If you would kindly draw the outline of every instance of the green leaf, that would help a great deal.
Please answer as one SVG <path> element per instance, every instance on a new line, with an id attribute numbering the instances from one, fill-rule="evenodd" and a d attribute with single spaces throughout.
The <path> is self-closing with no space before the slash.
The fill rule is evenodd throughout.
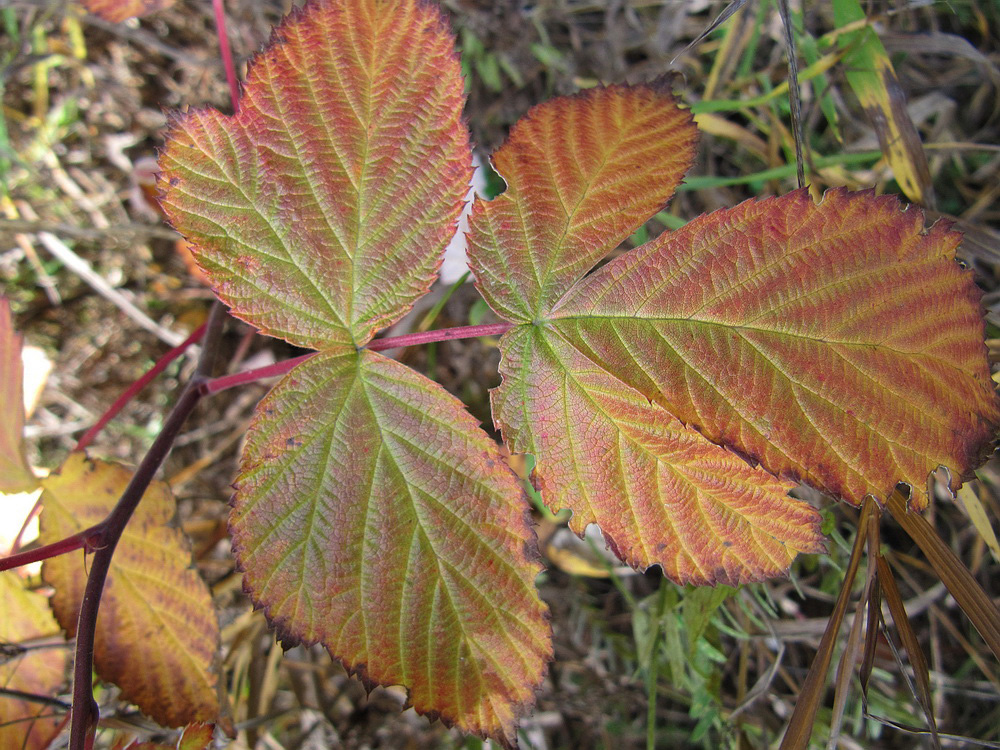
<path id="1" fill-rule="evenodd" d="M 320 349 L 340 343 L 364 344 L 380 329 L 399 319 L 433 282 L 444 248 L 453 235 L 471 178 L 471 156 L 467 132 L 462 122 L 463 84 L 452 38 L 440 10 L 417 0 L 387 4 L 368 0 L 308 4 L 275 30 L 272 43 L 252 64 L 238 113 L 229 118 L 213 110 L 199 110 L 174 118 L 160 162 L 165 191 L 161 204 L 172 222 L 190 242 L 215 291 L 236 315 L 264 332 L 303 347 Z"/>
<path id="2" fill-rule="evenodd" d="M 516 715 L 531 702 L 551 650 L 545 609 L 533 585 L 539 567 L 523 494 L 497 449 L 454 397 L 426 378 L 375 352 L 346 349 L 315 356 L 288 374 L 259 405 L 248 439 L 231 520 L 234 544 L 245 573 L 245 586 L 285 637 L 309 643 L 319 642 L 369 684 L 404 685 L 416 710 L 514 746 Z"/>

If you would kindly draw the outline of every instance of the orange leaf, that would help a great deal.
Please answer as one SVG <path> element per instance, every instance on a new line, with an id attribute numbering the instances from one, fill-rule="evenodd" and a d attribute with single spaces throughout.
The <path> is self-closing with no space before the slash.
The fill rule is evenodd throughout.
<path id="1" fill-rule="evenodd" d="M 50 636 L 58 632 L 58 625 L 50 613 L 46 597 L 26 590 L 22 579 L 12 570 L 0 574 L 0 642 L 15 645 L 39 637 Z M 0 748 L 17 748 L 21 750 L 45 750 L 61 729 L 68 716 L 49 706 L 0 694 Z M 66 671 L 69 661 L 69 651 L 64 648 L 34 650 L 0 660 L 0 686 L 42 696 L 57 694 L 66 682 Z"/>
<path id="2" fill-rule="evenodd" d="M 100 677 L 121 687 L 122 695 L 164 726 L 180 726 L 196 721 L 213 721 L 219 713 L 214 664 L 221 639 L 209 590 L 192 564 L 190 545 L 183 533 L 172 523 L 177 507 L 166 483 L 154 481 L 144 495 L 115 552 L 103 593 L 95 642 L 95 668 Z M 124 466 L 87 459 L 83 453 L 72 453 L 59 470 L 43 480 L 40 542 L 51 543 L 102 521 L 116 503 L 132 476 Z M 55 588 L 51 603 L 57 619 L 69 636 L 74 637 L 88 567 L 82 553 L 54 557 L 43 564 L 42 578 Z"/>
<path id="3" fill-rule="evenodd" d="M 494 167 L 507 183 L 507 191 L 491 202 L 476 201 L 470 220 L 469 256 L 480 290 L 493 309 L 509 321 L 528 322 L 548 312 L 574 282 L 646 220 L 665 206 L 692 161 L 697 134 L 689 113 L 679 108 L 664 84 L 617 85 L 586 90 L 575 96 L 556 98 L 534 107 L 512 130 L 509 139 L 493 156 Z"/>
<path id="4" fill-rule="evenodd" d="M 658 563 L 672 580 L 691 584 L 738 584 L 784 574 L 797 553 L 823 550 L 819 513 L 809 505 L 786 495 L 794 485 L 780 481 L 680 424 L 664 410 L 590 361 L 567 343 L 537 327 L 521 326 L 508 333 L 501 342 L 503 384 L 493 392 L 493 411 L 511 450 L 534 453 L 543 500 L 553 509 L 568 507 L 574 511 L 570 527 L 582 536 L 589 523 L 597 523 L 618 556 L 633 566 L 644 568 Z"/>

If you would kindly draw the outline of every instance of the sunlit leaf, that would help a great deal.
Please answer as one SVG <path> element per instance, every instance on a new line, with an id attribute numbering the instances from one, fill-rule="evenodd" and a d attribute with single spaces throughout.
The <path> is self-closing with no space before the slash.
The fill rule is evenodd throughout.
<path id="1" fill-rule="evenodd" d="M 531 556 L 535 537 L 526 520 L 526 506 L 517 483 L 497 449 L 455 399 L 430 380 L 377 353 L 349 349 L 317 355 L 295 369 L 260 403 L 248 439 L 230 525 L 247 588 L 285 638 L 323 645 L 368 684 L 404 685 L 416 709 L 513 746 L 516 715 L 531 701 L 551 650 L 545 611 L 532 582 L 540 567 Z"/>
<path id="2" fill-rule="evenodd" d="M 554 509 L 572 507 L 571 528 L 582 535 L 589 523 L 597 523 L 617 554 L 629 564 L 643 568 L 658 562 L 670 579 L 687 583 L 738 583 L 781 575 L 798 552 L 822 550 L 819 512 L 803 502 L 786 496 L 794 485 L 778 480 L 702 437 L 571 347 L 555 332 L 544 327 L 522 326 L 507 334 L 501 343 L 503 385 L 493 393 L 494 412 L 511 449 L 535 454 L 543 499 Z"/>
<path id="3" fill-rule="evenodd" d="M 799 478 L 858 505 L 868 493 L 884 500 L 899 481 L 913 487 L 912 507 L 926 507 L 926 477 L 941 464 L 949 468 L 954 489 L 983 457 L 1000 417 L 986 362 L 978 291 L 970 274 L 953 261 L 960 235 L 941 222 L 926 231 L 920 210 L 902 210 L 895 198 L 834 190 L 817 206 L 804 190 L 703 216 L 609 263 L 574 288 L 543 324 L 598 366 L 604 368 L 717 443 L 735 447 L 778 475 Z"/>
<path id="4" fill-rule="evenodd" d="M 27 590 L 22 579 L 13 571 L 0 572 L 0 642 L 16 646 L 32 639 L 59 634 L 59 627 L 49 611 L 47 598 Z M 0 695 L 0 748 L 18 748 L 24 750 L 44 750 L 59 732 L 67 716 L 66 712 L 47 704 Z M 0 687 L 50 698 L 58 693 L 67 680 L 66 675 L 70 651 L 66 648 L 32 649 L 12 656 L 0 656 Z"/>
<path id="5" fill-rule="evenodd" d="M 151 483 L 116 548 L 100 606 L 95 643 L 95 668 L 100 677 L 119 686 L 124 697 L 164 726 L 181 726 L 191 722 L 214 720 L 219 712 L 214 664 L 221 639 L 210 592 L 192 564 L 190 545 L 183 533 L 171 523 L 177 508 L 168 486 L 161 482 Z M 73 453 L 58 471 L 43 480 L 40 540 L 43 544 L 56 541 L 104 520 L 131 479 L 131 471 L 120 465 L 90 460 L 82 453 Z M 55 589 L 51 602 L 56 618 L 70 637 L 74 637 L 88 569 L 83 552 L 48 559 L 43 565 L 42 578 Z"/>
<path id="6" fill-rule="evenodd" d="M 99 16 L 105 20 L 114 23 L 119 23 L 134 17 L 141 17 L 171 7 L 176 0 L 81 0 L 86 10 Z"/>
<path id="7" fill-rule="evenodd" d="M 193 111 L 174 119 L 160 162 L 165 191 L 162 205 L 174 225 L 187 237 L 218 296 L 239 316 L 265 332 L 302 346 L 320 349 L 340 342 L 363 344 L 379 329 L 399 318 L 431 285 L 464 203 L 472 170 L 467 131 L 461 121 L 463 84 L 451 34 L 440 11 L 427 2 L 346 1 L 310 4 L 291 15 L 273 34 L 274 43 L 253 61 L 237 115 L 227 117 L 214 110 Z"/>
<path id="8" fill-rule="evenodd" d="M 659 84 L 591 88 L 573 97 L 555 98 L 532 109 L 512 130 L 508 141 L 493 155 L 494 166 L 507 183 L 506 191 L 491 202 L 477 202 L 470 220 L 469 255 L 483 294 L 497 312 L 509 320 L 529 322 L 549 310 L 573 283 L 642 223 L 666 205 L 692 160 L 697 133 L 689 113 L 678 108 L 672 95 Z"/>
<path id="9" fill-rule="evenodd" d="M 9 302 L 6 298 L 0 297 L 0 493 L 10 493 L 27 492 L 35 489 L 38 483 L 25 457 L 23 441 L 24 418 L 23 383 L 23 366 L 21 357 L 22 337 L 14 332 Z"/>

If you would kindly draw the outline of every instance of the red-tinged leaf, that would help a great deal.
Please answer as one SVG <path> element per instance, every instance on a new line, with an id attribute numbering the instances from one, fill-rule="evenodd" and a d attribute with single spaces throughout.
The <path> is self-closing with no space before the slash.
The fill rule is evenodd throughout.
<path id="1" fill-rule="evenodd" d="M 689 113 L 678 108 L 675 99 L 659 84 L 633 86 L 619 85 L 590 89 L 572 97 L 561 97 L 536 106 L 513 129 L 508 140 L 493 156 L 494 166 L 507 183 L 507 190 L 492 202 L 476 202 L 470 221 L 469 258 L 480 289 L 489 303 L 503 318 L 524 323 L 545 315 L 573 283 L 645 221 L 665 206 L 692 161 L 697 133 Z"/>
<path id="2" fill-rule="evenodd" d="M 24 419 L 23 382 L 23 365 L 21 357 L 22 337 L 15 333 L 8 300 L 0 296 L 0 493 L 14 493 L 34 490 L 39 485 L 25 457 L 23 438 Z"/>
<path id="3" fill-rule="evenodd" d="M 423 1 L 343 0 L 309 4 L 276 28 L 271 45 L 253 62 L 238 113 L 230 118 L 212 110 L 193 111 L 174 120 L 160 162 L 165 193 L 161 204 L 175 226 L 191 243 L 216 292 L 235 314 L 267 333 L 318 350 L 340 343 L 364 344 L 379 329 L 398 319 L 430 286 L 463 206 L 472 171 L 467 131 L 461 121 L 463 85 L 453 40 L 441 11 Z"/>
<path id="4" fill-rule="evenodd" d="M 134 17 L 141 17 L 171 7 L 176 0 L 82 0 L 82 4 L 89 12 L 99 16 L 105 20 L 114 23 L 119 23 Z"/>
<path id="5" fill-rule="evenodd" d="M 95 669 L 100 677 L 119 686 L 124 697 L 163 726 L 182 726 L 191 722 L 215 720 L 219 712 L 214 665 L 221 638 L 209 590 L 192 564 L 190 545 L 183 532 L 171 524 L 177 508 L 167 484 L 156 481 L 150 485 L 117 546 L 104 590 L 98 621 L 95 643 Z M 131 471 L 120 465 L 90 460 L 82 453 L 72 453 L 58 472 L 42 480 L 43 488 L 40 542 L 51 543 L 102 521 L 115 504 L 131 478 Z M 82 552 L 49 559 L 43 565 L 42 578 L 55 589 L 51 603 L 57 619 L 69 636 L 74 638 L 88 567 Z"/>
<path id="6" fill-rule="evenodd" d="M 248 590 L 285 637 L 323 645 L 368 684 L 405 685 L 416 710 L 514 746 L 517 714 L 531 703 L 551 650 L 546 611 L 532 583 L 541 566 L 532 558 L 534 541 L 520 487 L 497 450 L 457 400 L 431 381 L 378 353 L 345 349 L 319 354 L 295 368 L 260 402 L 248 439 L 231 520 L 234 544 Z"/>
<path id="7" fill-rule="evenodd" d="M 16 645 L 36 638 L 56 635 L 60 629 L 49 610 L 47 597 L 26 590 L 22 579 L 13 571 L 0 572 L 0 642 Z M 8 695 L 0 695 L 0 748 L 18 748 L 22 750 L 45 750 L 60 731 L 67 717 L 65 713 L 45 704 L 14 698 Z M 0 660 L 0 687 L 42 696 L 52 696 L 59 693 L 66 682 L 69 653 L 67 649 L 54 648 L 32 650 Z"/>
<path id="8" fill-rule="evenodd" d="M 953 257 L 961 236 L 940 222 L 925 231 L 923 215 L 918 209 L 902 210 L 894 198 L 834 189 L 817 206 L 804 190 L 706 215 L 607 264 L 574 288 L 545 323 L 585 356 L 718 443 L 739 449 L 777 475 L 799 478 L 858 505 L 868 493 L 884 500 L 900 481 L 913 487 L 912 508 L 926 507 L 926 477 L 940 465 L 950 468 L 953 489 L 978 465 L 993 437 L 1000 413 L 986 363 L 979 290 Z"/>
<path id="9" fill-rule="evenodd" d="M 781 575 L 798 552 L 823 550 L 819 513 L 809 505 L 786 495 L 793 485 L 774 478 L 680 424 L 665 411 L 572 348 L 549 328 L 519 325 L 501 340 L 503 384 L 493 392 L 493 409 L 507 443 L 513 450 L 535 454 L 543 498 L 552 509 L 568 507 L 574 511 L 570 526 L 581 536 L 590 522 L 598 524 L 620 558 L 641 569 L 658 562 L 668 577 L 679 582 L 699 584 L 735 584 Z"/>

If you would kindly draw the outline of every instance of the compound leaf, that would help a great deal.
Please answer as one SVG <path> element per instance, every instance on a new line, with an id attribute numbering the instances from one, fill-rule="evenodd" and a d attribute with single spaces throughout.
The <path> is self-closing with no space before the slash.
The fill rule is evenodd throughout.
<path id="1" fill-rule="evenodd" d="M 219 712 L 214 665 L 221 638 L 209 590 L 197 571 L 191 567 L 191 548 L 183 532 L 170 524 L 176 512 L 175 502 L 166 483 L 153 482 L 143 497 L 114 554 L 103 595 L 95 640 L 95 668 L 100 677 L 119 686 L 125 699 L 132 702 L 159 723 L 168 727 L 215 720 Z M 120 465 L 88 459 L 83 453 L 71 453 L 59 471 L 42 480 L 43 487 L 40 541 L 45 545 L 92 526 L 106 517 L 131 479 L 131 471 Z M 87 574 L 87 562 L 82 553 L 51 558 L 42 565 L 42 578 L 55 589 L 50 603 L 57 619 L 70 638 L 74 637 Z"/>
<path id="2" fill-rule="evenodd" d="M 245 573 L 245 586 L 285 638 L 323 645 L 368 684 L 404 685 L 416 710 L 514 746 L 516 714 L 531 702 L 551 649 L 545 609 L 532 583 L 541 566 L 530 556 L 535 537 L 528 524 L 523 495 L 497 449 L 455 398 L 413 370 L 371 351 L 345 348 L 316 355 L 290 372 L 260 403 L 249 433 L 231 519 L 234 546 Z"/>
<path id="3" fill-rule="evenodd" d="M 980 295 L 970 272 L 961 269 L 953 258 L 961 236 L 942 221 L 925 231 L 922 211 L 901 209 L 897 199 L 838 189 L 829 192 L 818 206 L 804 190 L 703 216 L 609 263 L 574 288 L 552 314 L 548 326 L 573 348 L 717 443 L 735 447 L 776 475 L 798 478 L 857 505 L 869 494 L 884 500 L 900 481 L 912 487 L 911 507 L 925 508 L 927 475 L 941 464 L 950 469 L 953 489 L 983 458 L 1000 416 L 985 357 Z"/>
<path id="4" fill-rule="evenodd" d="M 533 108 L 512 130 L 509 139 L 493 156 L 494 166 L 507 183 L 507 190 L 493 201 L 476 203 L 470 221 L 469 254 L 482 294 L 500 315 L 512 321 L 529 322 L 543 314 L 592 266 L 666 204 L 692 161 L 697 132 L 689 113 L 678 108 L 672 94 L 657 83 L 637 86 L 618 85 L 588 89 L 575 96 L 552 99 Z"/>
<path id="5" fill-rule="evenodd" d="M 617 555 L 630 564 L 643 569 L 658 562 L 667 576 L 680 583 L 735 585 L 784 574 L 797 553 L 822 551 L 819 513 L 806 503 L 786 496 L 794 485 L 781 481 L 712 443 L 594 363 L 546 327 L 518 326 L 501 340 L 503 384 L 492 393 L 494 411 L 510 448 L 537 456 L 536 473 L 541 482 L 543 499 L 553 508 L 572 507 L 571 528 L 582 536 L 590 522 L 598 524 Z"/>
<path id="6" fill-rule="evenodd" d="M 463 83 L 452 37 L 440 9 L 419 0 L 389 3 L 370 0 L 312 3 L 293 13 L 275 30 L 271 45 L 253 62 L 238 112 L 229 118 L 213 110 L 194 111 L 174 119 L 160 163 L 166 190 L 161 204 L 175 227 L 186 236 L 217 294 L 240 317 L 267 333 L 300 346 L 320 349 L 340 343 L 364 344 L 379 329 L 395 321 L 430 287 L 461 212 L 471 177 L 471 152 L 462 119 Z"/>
<path id="7" fill-rule="evenodd" d="M 0 493 L 14 493 L 31 491 L 37 488 L 38 483 L 26 459 L 23 445 L 24 411 L 23 388 L 22 337 L 14 331 L 9 302 L 6 298 L 0 297 Z"/>
<path id="8" fill-rule="evenodd" d="M 26 589 L 23 580 L 14 571 L 0 572 L 0 642 L 16 648 L 14 653 L 0 657 L 0 687 L 41 696 L 51 696 L 60 692 L 66 680 L 69 652 L 64 648 L 37 649 L 16 653 L 17 646 L 33 639 L 51 636 L 58 632 L 59 627 L 49 610 L 47 598 Z M 61 730 L 67 715 L 51 706 L 0 694 L 0 748 L 20 748 L 24 750 L 44 750 Z"/>

